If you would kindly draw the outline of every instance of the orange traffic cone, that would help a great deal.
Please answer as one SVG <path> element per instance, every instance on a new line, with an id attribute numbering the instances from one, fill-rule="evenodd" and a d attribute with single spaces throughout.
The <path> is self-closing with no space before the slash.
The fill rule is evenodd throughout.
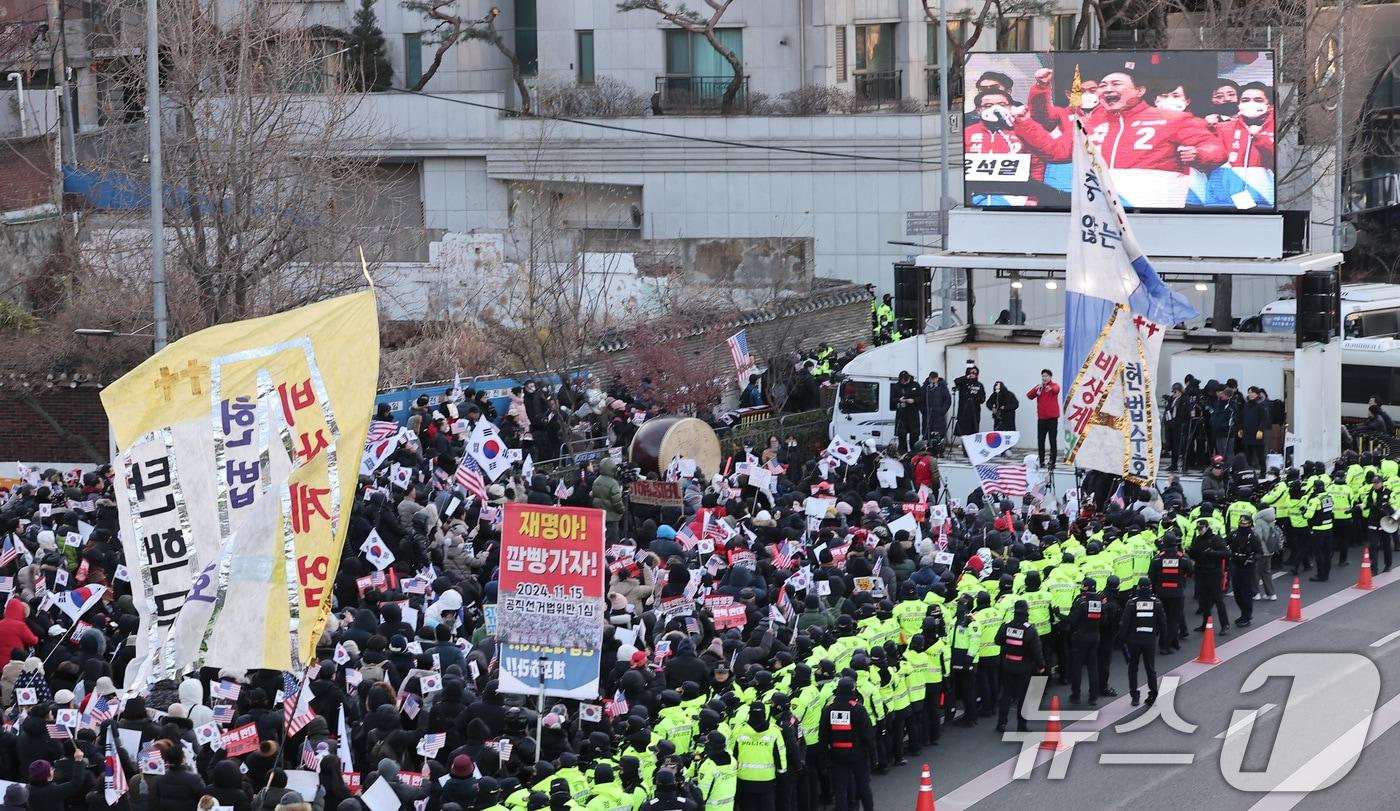
<path id="1" fill-rule="evenodd" d="M 928 764 L 923 764 L 915 811 L 935 811 L 935 798 L 932 786 L 930 771 Z"/>
<path id="2" fill-rule="evenodd" d="M 1370 558 L 1369 547 L 1363 549 L 1363 556 L 1360 569 L 1358 581 L 1354 588 L 1365 590 L 1369 590 L 1373 589 L 1372 568 Z"/>
<path id="3" fill-rule="evenodd" d="M 1060 706 L 1058 696 L 1052 696 L 1049 718 L 1047 722 L 1045 738 L 1039 745 L 1040 750 L 1060 751 L 1066 748 L 1061 738 Z"/>
<path id="4" fill-rule="evenodd" d="M 1301 602 L 1300 579 L 1296 576 L 1293 581 L 1285 618 L 1286 621 L 1296 622 L 1300 622 L 1304 620 L 1301 609 Z"/>
<path id="5" fill-rule="evenodd" d="M 1219 660 L 1216 655 L 1215 636 L 1213 618 L 1208 616 L 1205 625 L 1200 652 L 1198 656 L 1194 661 L 1201 664 L 1213 665 L 1218 664 Z"/>

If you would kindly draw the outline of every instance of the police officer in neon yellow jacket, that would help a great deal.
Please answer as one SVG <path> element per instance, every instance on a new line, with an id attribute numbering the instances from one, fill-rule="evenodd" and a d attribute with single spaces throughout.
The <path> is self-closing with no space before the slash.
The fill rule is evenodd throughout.
<path id="1" fill-rule="evenodd" d="M 744 798 L 738 803 L 742 807 L 772 808 L 776 806 L 776 784 L 778 774 L 787 771 L 786 747 L 780 730 L 770 721 L 766 704 L 756 703 L 750 706 L 747 719 L 735 728 L 730 746 L 730 754 L 737 764 L 737 797 Z"/>

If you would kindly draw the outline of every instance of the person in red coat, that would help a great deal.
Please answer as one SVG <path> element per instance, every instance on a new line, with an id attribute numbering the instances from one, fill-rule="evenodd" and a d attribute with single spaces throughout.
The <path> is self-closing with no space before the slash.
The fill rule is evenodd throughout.
<path id="1" fill-rule="evenodd" d="M 30 648 L 38 643 L 38 637 L 30 628 L 26 622 L 28 607 L 23 601 L 12 599 L 5 605 L 4 618 L 0 622 L 0 668 L 10 662 L 12 650 Z"/>
<path id="2" fill-rule="evenodd" d="M 1037 443 L 1039 464 L 1043 468 L 1047 468 L 1046 446 L 1048 437 L 1050 451 L 1048 465 L 1048 469 L 1053 470 L 1058 455 L 1056 438 L 1060 413 L 1060 386 L 1054 382 L 1051 370 L 1041 369 L 1041 383 L 1027 392 L 1027 399 L 1036 401 L 1037 411 Z"/>

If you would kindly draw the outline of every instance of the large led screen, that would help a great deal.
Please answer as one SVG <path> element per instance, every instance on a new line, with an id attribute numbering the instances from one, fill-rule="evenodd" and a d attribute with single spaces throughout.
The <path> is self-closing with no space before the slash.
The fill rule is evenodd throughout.
<path id="1" fill-rule="evenodd" d="M 964 145 L 964 203 L 987 209 L 1068 209 L 1071 177 L 1072 116 L 1079 115 L 1091 140 L 1098 145 L 1125 205 L 1137 210 L 1270 211 L 1275 208 L 1274 63 L 1271 51 L 1064 51 L 1040 53 L 973 53 L 965 66 Z M 1071 108 L 1076 68 L 1080 77 L 1079 108 Z"/>

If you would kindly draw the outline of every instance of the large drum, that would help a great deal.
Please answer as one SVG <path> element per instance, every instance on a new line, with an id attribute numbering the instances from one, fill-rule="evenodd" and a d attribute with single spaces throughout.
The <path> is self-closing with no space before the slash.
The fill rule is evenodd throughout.
<path id="1" fill-rule="evenodd" d="M 629 448 L 629 457 L 632 463 L 640 467 L 644 473 L 662 475 L 675 456 L 696 461 L 701 474 L 706 478 L 720 472 L 721 452 L 719 441 L 713 429 L 701 419 L 674 417 L 657 418 L 641 424 Z"/>

